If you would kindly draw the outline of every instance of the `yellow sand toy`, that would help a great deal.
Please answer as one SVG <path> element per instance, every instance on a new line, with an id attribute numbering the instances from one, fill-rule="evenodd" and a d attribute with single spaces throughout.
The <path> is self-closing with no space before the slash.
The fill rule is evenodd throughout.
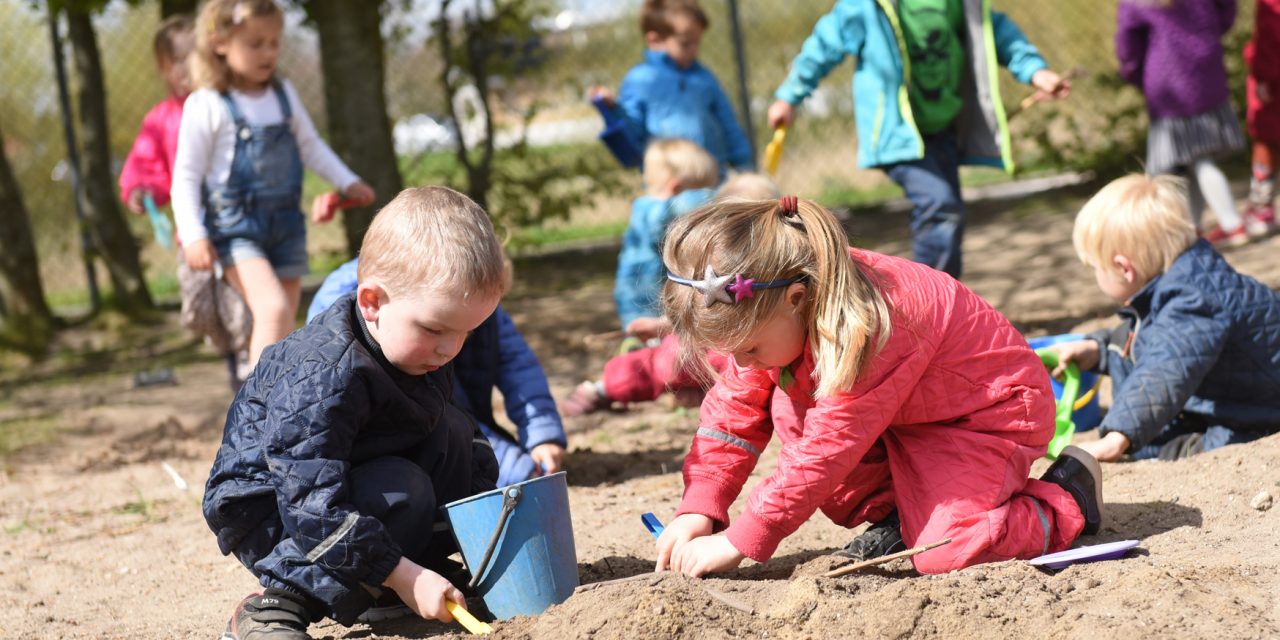
<path id="1" fill-rule="evenodd" d="M 787 125 L 783 124 L 775 129 L 772 140 L 767 146 L 765 150 L 765 166 L 767 173 L 771 176 L 776 175 L 787 133 Z"/>

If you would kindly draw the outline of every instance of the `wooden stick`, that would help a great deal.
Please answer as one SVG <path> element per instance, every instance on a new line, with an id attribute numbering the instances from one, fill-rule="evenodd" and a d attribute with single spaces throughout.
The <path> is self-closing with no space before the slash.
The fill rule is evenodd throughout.
<path id="1" fill-rule="evenodd" d="M 705 585 L 701 584 L 703 591 L 709 596 L 721 603 L 729 607 L 748 614 L 754 614 L 754 609 L 736 598 Z"/>
<path id="2" fill-rule="evenodd" d="M 950 543 L 953 539 L 947 538 L 940 541 L 925 545 L 916 547 L 892 554 L 859 562 L 854 564 L 831 570 L 825 573 L 823 577 L 839 577 L 864 568 L 889 562 L 898 559 L 910 557 L 918 554 Z"/>
<path id="3" fill-rule="evenodd" d="M 646 579 L 650 579 L 661 574 L 658 573 L 645 573 L 622 578 L 608 580 L 582 585 L 576 588 L 576 592 L 582 592 L 592 590 L 599 587 L 607 586 Z"/>
<path id="4" fill-rule="evenodd" d="M 593 346 L 603 343 L 622 339 L 627 334 L 622 329 L 612 331 L 584 336 L 583 340 L 586 345 Z"/>

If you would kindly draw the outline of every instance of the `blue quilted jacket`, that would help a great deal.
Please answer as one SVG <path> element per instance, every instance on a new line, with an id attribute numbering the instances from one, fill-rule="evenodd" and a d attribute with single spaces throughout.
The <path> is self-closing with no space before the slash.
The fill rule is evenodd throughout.
<path id="1" fill-rule="evenodd" d="M 1201 415 L 1210 423 L 1265 434 L 1280 431 L 1280 295 L 1255 279 L 1238 273 L 1202 239 L 1177 258 L 1167 272 L 1156 277 L 1137 293 L 1119 313 L 1126 322 L 1116 331 L 1103 331 L 1088 335 L 1104 349 L 1099 371 L 1113 376 L 1114 403 L 1100 425 L 1102 435 L 1115 430 L 1129 437 L 1132 453 L 1150 442 L 1181 412 Z"/>
<path id="2" fill-rule="evenodd" d="M 654 138 L 683 138 L 697 143 L 718 161 L 722 175 L 728 167 L 748 171 L 754 170 L 754 161 L 750 144 L 737 119 L 729 100 L 713 73 L 696 61 L 689 69 L 681 69 L 665 52 L 646 50 L 643 62 L 632 68 L 625 77 L 619 89 L 617 110 L 625 119 L 632 138 L 643 148 Z"/>
<path id="3" fill-rule="evenodd" d="M 407 375 L 389 363 L 369 335 L 354 305 L 354 294 L 343 297 L 313 321 L 267 349 L 231 405 L 221 444 L 207 482 L 203 513 L 224 555 L 235 549 L 245 536 L 271 517 L 279 517 L 287 540 L 277 552 L 298 566 L 317 564 L 327 568 L 320 584 L 307 585 L 311 594 L 326 594 L 336 615 L 353 619 L 358 612 L 344 609 L 361 585 L 382 585 L 403 554 L 379 520 L 359 513 L 347 500 L 350 469 L 382 456 L 418 457 L 431 431 L 447 421 L 465 421 L 472 425 L 473 493 L 493 489 L 498 467 L 489 444 L 474 426 L 474 420 L 450 402 L 454 382 L 452 365 L 423 376 Z M 287 574 L 287 566 L 272 569 Z"/>
<path id="4" fill-rule="evenodd" d="M 491 317 L 473 332 L 453 362 L 456 379 L 453 401 L 476 418 L 482 431 L 493 447 L 500 469 L 498 485 L 502 486 L 528 480 L 537 465 L 527 452 L 544 443 L 567 444 L 564 428 L 544 371 L 538 359 L 503 308 L 499 306 Z M 312 300 L 307 317 L 309 322 L 332 305 L 340 297 L 357 289 L 358 257 L 342 265 L 326 278 Z M 493 410 L 493 391 L 495 387 L 501 391 L 508 419 L 517 427 L 515 438 L 496 424 Z"/>

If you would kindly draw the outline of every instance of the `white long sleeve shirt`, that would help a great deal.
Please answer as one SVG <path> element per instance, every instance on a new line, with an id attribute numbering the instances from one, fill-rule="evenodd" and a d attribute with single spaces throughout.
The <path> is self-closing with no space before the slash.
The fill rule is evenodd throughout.
<path id="1" fill-rule="evenodd" d="M 228 181 L 234 156 L 236 128 L 233 118 L 218 92 L 211 89 L 200 89 L 190 94 L 184 105 L 178 140 L 171 192 L 173 212 L 181 242 L 187 244 L 207 238 L 201 194 L 202 184 L 212 190 Z M 287 80 L 281 80 L 292 113 L 290 127 L 298 146 L 301 159 L 305 166 L 342 191 L 360 180 L 338 157 L 320 136 L 292 86 Z M 228 92 L 249 125 L 260 126 L 283 122 L 283 113 L 274 90 L 269 87 L 259 93 L 251 94 L 232 89 Z"/>

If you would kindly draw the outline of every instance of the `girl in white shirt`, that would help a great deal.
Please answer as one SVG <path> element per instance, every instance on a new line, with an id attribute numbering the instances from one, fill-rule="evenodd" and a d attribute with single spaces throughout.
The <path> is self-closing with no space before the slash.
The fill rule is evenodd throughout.
<path id="1" fill-rule="evenodd" d="M 197 41 L 192 70 L 197 90 L 187 98 L 182 117 L 172 184 L 172 206 L 189 267 L 207 271 L 219 262 L 229 283 L 241 292 L 255 317 L 249 351 L 253 365 L 265 347 L 285 337 L 293 329 L 300 298 L 300 277 L 308 272 L 305 221 L 300 206 L 303 164 L 334 185 L 357 207 L 373 203 L 375 193 L 339 159 L 318 134 L 292 86 L 275 75 L 284 17 L 272 0 L 208 0 L 197 19 Z M 311 218 L 314 223 L 330 222 L 333 213 L 316 207 Z"/>

